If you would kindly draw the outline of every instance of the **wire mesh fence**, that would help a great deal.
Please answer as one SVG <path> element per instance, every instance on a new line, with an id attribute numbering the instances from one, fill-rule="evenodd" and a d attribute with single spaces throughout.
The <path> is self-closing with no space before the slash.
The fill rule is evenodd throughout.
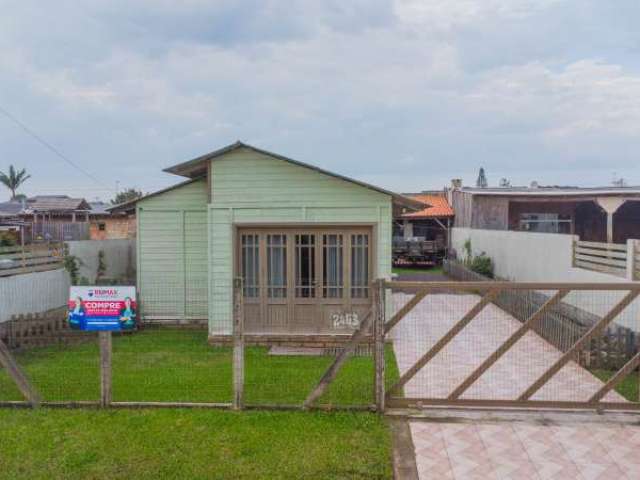
<path id="1" fill-rule="evenodd" d="M 241 282 L 229 280 L 208 285 L 208 293 L 226 301 L 213 303 L 205 313 L 199 304 L 198 318 L 141 322 L 136 331 L 112 334 L 109 363 L 109 397 L 105 400 L 103 349 L 95 332 L 72 332 L 60 326 L 66 311 L 57 312 L 51 321 L 41 318 L 21 318 L 19 324 L 0 329 L 0 338 L 9 346 L 18 366 L 23 370 L 43 402 L 84 403 L 123 405 L 206 405 L 222 407 L 282 407 L 381 408 L 379 401 L 385 390 L 391 406 L 416 403 L 510 405 L 538 404 L 548 406 L 634 408 L 638 406 L 638 324 L 630 326 L 627 311 L 638 302 L 639 285 L 525 284 L 502 282 L 375 282 L 371 307 L 347 332 L 339 335 L 276 335 L 245 330 L 245 299 Z M 23 394 L 11 377 L 9 367 L 0 360 L 0 403 L 23 401 Z"/>
<path id="2" fill-rule="evenodd" d="M 64 308 L 51 314 L 51 325 L 39 325 L 42 331 L 40 337 L 21 319 L 19 328 L 5 329 L 4 342 L 11 347 L 12 356 L 28 378 L 43 403 L 57 402 L 82 404 L 106 402 L 115 405 L 184 405 L 292 407 L 300 408 L 350 341 L 351 333 L 331 341 L 312 336 L 304 340 L 299 334 L 288 339 L 283 334 L 277 342 L 272 335 L 248 334 L 236 326 L 235 320 L 243 311 L 242 285 L 231 281 L 217 282 L 211 286 L 212 293 L 229 299 L 231 304 L 206 312 L 212 322 L 204 326 L 199 318 L 194 321 L 181 317 L 174 321 L 152 315 L 149 323 L 143 321 L 131 332 L 110 332 L 109 385 L 108 399 L 105 400 L 101 380 L 103 358 L 98 333 L 69 331 Z M 370 408 L 374 401 L 375 361 L 370 327 L 320 397 L 309 406 Z M 16 402 L 25 400 L 6 368 L 0 368 L 0 402 Z M 235 403 L 239 389 L 241 397 L 239 405 Z M 62 340 L 67 336 L 74 341 Z"/>

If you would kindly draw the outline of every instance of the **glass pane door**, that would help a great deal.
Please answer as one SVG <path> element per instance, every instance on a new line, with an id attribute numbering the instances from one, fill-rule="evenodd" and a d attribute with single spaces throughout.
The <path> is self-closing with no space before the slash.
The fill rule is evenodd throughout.
<path id="1" fill-rule="evenodd" d="M 343 257 L 344 253 L 343 244 L 343 234 L 322 234 L 323 242 L 323 298 L 343 298 L 344 275 L 343 270 L 344 262 Z"/>
<path id="2" fill-rule="evenodd" d="M 243 293 L 245 298 L 257 298 L 259 295 L 259 271 L 260 267 L 259 248 L 259 236 L 256 234 L 243 234 L 241 237 L 241 273 L 243 280 Z"/>
<path id="3" fill-rule="evenodd" d="M 369 298 L 369 238 L 368 234 L 355 234 L 351 236 L 351 273 L 350 277 L 351 285 L 351 298 Z"/>
<path id="4" fill-rule="evenodd" d="M 315 251 L 316 235 L 312 234 L 296 234 L 295 239 L 295 298 L 313 298 L 316 296 L 315 291 L 315 277 L 316 273 L 315 264 Z"/>
<path id="5" fill-rule="evenodd" d="M 268 298 L 286 298 L 287 294 L 287 263 L 286 240 L 287 236 L 284 234 L 270 234 L 266 236 L 267 248 L 267 294 Z"/>

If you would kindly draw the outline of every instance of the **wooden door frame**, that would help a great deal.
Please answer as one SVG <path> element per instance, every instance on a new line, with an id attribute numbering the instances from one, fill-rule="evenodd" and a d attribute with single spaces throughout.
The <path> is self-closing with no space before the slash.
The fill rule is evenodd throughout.
<path id="1" fill-rule="evenodd" d="M 242 276 L 240 248 L 241 236 L 244 230 L 248 233 L 282 233 L 287 234 L 287 292 L 295 293 L 295 278 L 292 274 L 293 270 L 293 262 L 291 262 L 295 252 L 291 249 L 290 233 L 318 231 L 320 241 L 316 245 L 316 259 L 321 258 L 323 245 L 321 235 L 323 231 L 333 230 L 337 233 L 343 233 L 345 237 L 343 259 L 344 263 L 343 274 L 350 271 L 351 243 L 347 236 L 351 234 L 350 230 L 360 230 L 369 234 L 369 295 L 366 302 L 356 302 L 352 304 L 350 285 L 350 278 L 343 278 L 343 305 L 368 305 L 373 301 L 372 288 L 373 282 L 378 276 L 378 224 L 373 222 L 338 223 L 328 222 L 309 223 L 305 222 L 285 223 L 270 222 L 260 223 L 245 223 L 239 222 L 232 224 L 232 230 L 233 252 L 232 256 L 233 268 L 233 277 L 238 279 Z M 317 305 L 322 305 L 322 283 L 317 281 L 316 290 L 316 300 Z M 266 310 L 261 306 L 265 303 L 260 299 L 260 312 L 261 318 L 265 318 Z M 321 267 L 321 262 L 316 267 L 316 278 L 322 278 Z M 291 310 L 295 302 L 290 300 L 287 295 L 287 304 Z M 259 242 L 260 246 L 260 258 L 267 258 L 262 254 L 263 242 Z M 266 267 L 263 260 L 260 264 L 260 271 Z"/>

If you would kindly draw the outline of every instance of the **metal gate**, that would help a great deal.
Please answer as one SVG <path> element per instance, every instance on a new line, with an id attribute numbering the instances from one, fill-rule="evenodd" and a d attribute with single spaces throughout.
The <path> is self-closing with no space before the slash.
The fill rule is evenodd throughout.
<path id="1" fill-rule="evenodd" d="M 391 294 L 393 309 L 384 328 L 386 341 L 392 344 L 397 368 L 396 372 L 387 372 L 386 404 L 391 407 L 430 406 L 573 408 L 636 410 L 640 407 L 631 374 L 636 375 L 640 359 L 636 332 L 640 326 L 640 283 L 522 283 L 500 282 L 420 282 L 385 281 L 384 286 Z"/>

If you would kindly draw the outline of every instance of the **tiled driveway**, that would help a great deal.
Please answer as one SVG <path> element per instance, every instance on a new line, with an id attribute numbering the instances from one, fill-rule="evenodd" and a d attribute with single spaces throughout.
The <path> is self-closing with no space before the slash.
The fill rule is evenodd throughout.
<path id="1" fill-rule="evenodd" d="M 477 366 L 503 343 L 521 326 L 521 322 L 493 304 L 489 304 L 438 354 L 404 386 L 404 396 L 410 398 L 446 398 Z M 461 318 L 481 299 L 478 295 L 429 294 L 392 329 L 390 333 L 400 373 L 404 373 Z M 560 351 L 537 334 L 529 331 L 463 394 L 462 399 L 487 399 L 514 400 L 550 367 L 562 355 Z M 540 390 L 531 399 L 540 400 L 586 401 L 603 383 L 585 369 L 574 362 L 569 362 Z M 414 295 L 394 293 L 393 302 L 396 311 Z M 604 401 L 623 402 L 623 398 L 615 392 L 609 392 Z"/>
<path id="2" fill-rule="evenodd" d="M 434 423 L 422 421 L 410 421 L 410 427 L 415 448 L 417 468 L 420 480 L 454 479 L 459 480 L 488 479 L 556 479 L 561 480 L 578 479 L 627 480 L 640 479 L 640 426 L 631 425 L 607 424 L 542 425 L 530 423 L 497 423 L 475 422 L 453 423 Z"/>

